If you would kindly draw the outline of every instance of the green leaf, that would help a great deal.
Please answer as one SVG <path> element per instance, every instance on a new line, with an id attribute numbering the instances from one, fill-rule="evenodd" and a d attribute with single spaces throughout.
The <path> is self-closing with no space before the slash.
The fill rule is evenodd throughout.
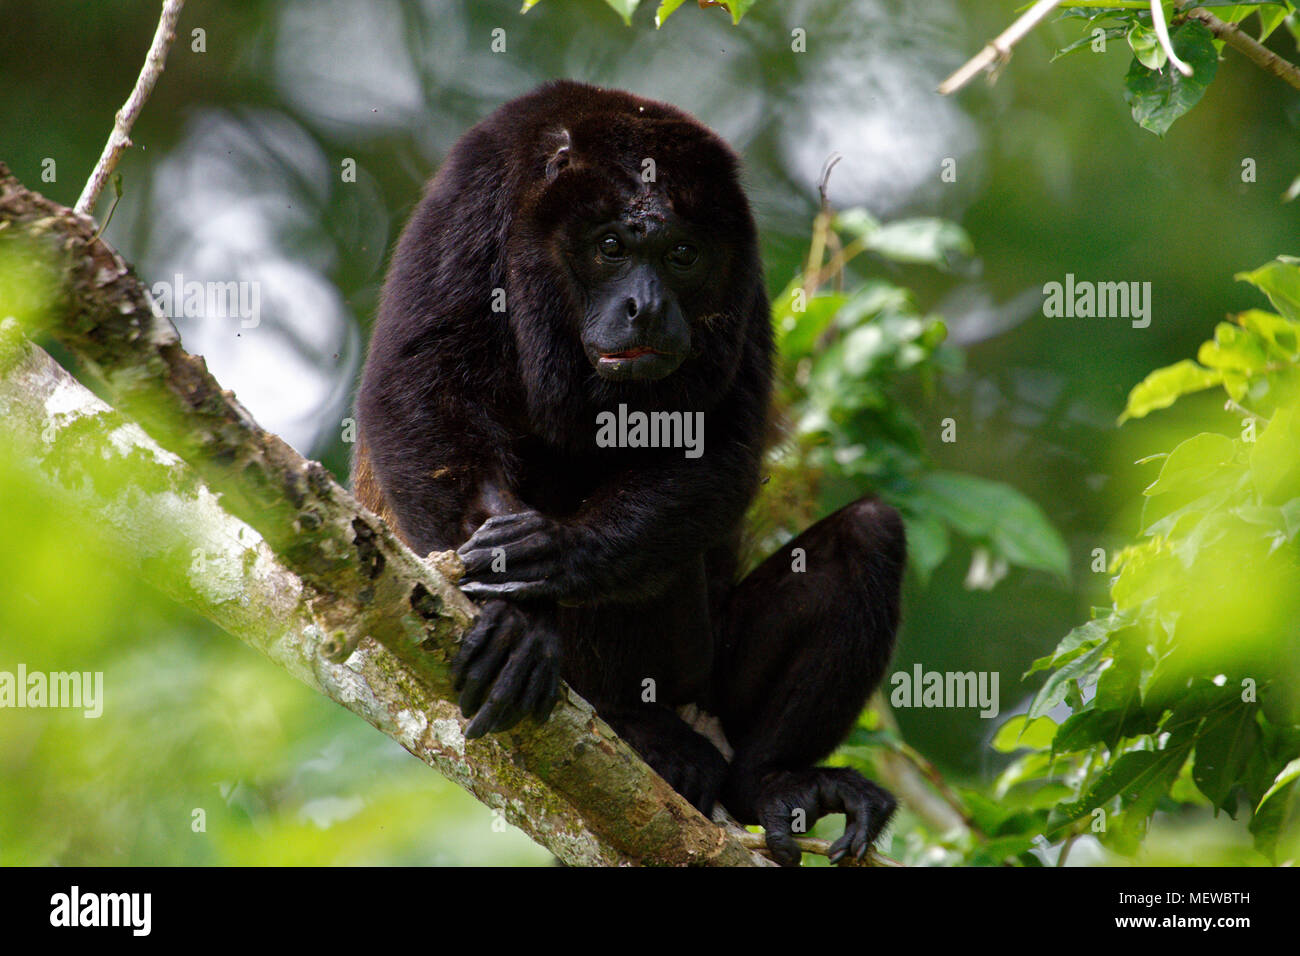
<path id="1" fill-rule="evenodd" d="M 1069 575 L 1069 557 L 1065 542 L 1039 507 L 1030 499 L 1008 485 L 965 474 L 939 471 L 926 475 L 919 481 L 926 500 L 962 534 L 977 541 L 987 542 L 996 554 L 1011 564 L 1024 568 L 1048 571 L 1066 579 Z"/>
<path id="2" fill-rule="evenodd" d="M 909 290 L 880 279 L 868 279 L 848 296 L 836 318 L 836 326 L 847 331 L 881 314 L 894 315 L 909 314 L 915 312 Z"/>
<path id="3" fill-rule="evenodd" d="M 1300 321 L 1300 258 L 1289 256 L 1281 256 L 1254 271 L 1237 273 L 1234 278 L 1251 283 L 1264 292 L 1280 314 L 1291 321 Z"/>
<path id="4" fill-rule="evenodd" d="M 1009 859 L 1017 857 L 1033 848 L 1037 841 L 1037 834 L 1002 836 L 986 841 L 973 850 L 967 865 L 974 866 L 999 866 Z"/>
<path id="5" fill-rule="evenodd" d="M 738 24 L 743 17 L 755 4 L 758 0 L 725 0 L 724 6 L 732 13 L 733 24 Z"/>
<path id="6" fill-rule="evenodd" d="M 1294 363 L 1300 356 L 1300 322 L 1291 321 L 1273 313 L 1255 309 L 1251 309 L 1237 315 L 1237 322 L 1257 335 L 1267 343 L 1272 356 Z"/>
<path id="7" fill-rule="evenodd" d="M 1255 719 L 1256 707 L 1240 702 L 1235 708 L 1223 714 L 1217 714 L 1207 720 L 1197 741 L 1193 777 L 1198 787 L 1215 806 L 1235 816 L 1235 788 L 1242 778 L 1252 752 L 1259 742 L 1259 730 Z"/>
<path id="8" fill-rule="evenodd" d="M 1091 30 L 1088 33 L 1054 52 L 1050 62 L 1054 62 L 1065 56 L 1089 47 L 1096 41 Z M 1128 31 L 1125 26 L 1106 28 L 1104 32 L 1106 42 L 1126 36 Z"/>
<path id="9" fill-rule="evenodd" d="M 1248 329 L 1228 323 L 1216 325 L 1214 341 L 1201 344 L 1196 359 L 1208 368 L 1219 370 L 1226 375 L 1237 371 L 1246 377 L 1261 373 L 1269 365 L 1268 342 Z"/>
<path id="10" fill-rule="evenodd" d="M 1043 717 L 1032 720 L 1023 715 L 1016 715 L 1009 720 L 997 731 L 992 744 L 995 749 L 1004 753 L 1010 753 L 1023 748 L 1039 750 L 1050 745 L 1057 730 L 1057 724 L 1049 718 Z"/>
<path id="11" fill-rule="evenodd" d="M 1216 433 L 1201 433 L 1180 443 L 1165 459 L 1158 478 L 1144 490 L 1147 500 L 1142 509 L 1142 530 L 1144 534 L 1167 536 L 1184 522 L 1220 507 L 1247 479 L 1245 467 L 1237 459 L 1237 445 L 1231 439 Z M 1121 570 L 1121 579 L 1127 575 L 1129 568 Z M 1112 597 L 1118 600 L 1118 590 L 1112 590 Z"/>
<path id="12" fill-rule="evenodd" d="M 805 300 L 803 312 L 794 311 L 793 304 L 802 287 L 797 278 L 773 304 L 773 317 L 781 353 L 788 358 L 797 359 L 812 353 L 817 342 L 846 302 L 846 297 L 839 293 L 824 293 Z"/>
<path id="13" fill-rule="evenodd" d="M 656 12 L 655 23 L 657 28 L 661 27 L 666 20 L 677 8 L 681 6 L 684 0 L 662 0 Z"/>
<path id="14" fill-rule="evenodd" d="M 1290 12 L 1289 5 L 1278 4 L 1280 5 L 1261 5 L 1261 9 L 1258 11 L 1261 28 L 1259 39 L 1262 43 L 1284 22 Z"/>
<path id="15" fill-rule="evenodd" d="M 1124 627 L 1113 633 L 1109 641 L 1110 665 L 1099 676 L 1096 692 L 1090 705 L 1095 709 L 1125 712 L 1140 707 L 1139 683 L 1143 670 L 1150 662 L 1145 642 L 1138 627 Z"/>
<path id="16" fill-rule="evenodd" d="M 1118 797 L 1121 803 L 1139 811 L 1138 816 L 1148 815 L 1160 798 L 1168 793 L 1191 749 L 1191 742 L 1180 742 L 1158 751 L 1140 750 L 1124 753 L 1108 767 L 1085 796 L 1074 804 L 1059 808 L 1067 819 L 1077 819 L 1097 808 L 1105 806 Z"/>
<path id="17" fill-rule="evenodd" d="M 1261 809 L 1266 802 L 1290 783 L 1300 778 L 1300 757 L 1290 761 L 1277 775 L 1268 791 L 1262 797 L 1256 810 Z"/>
<path id="18" fill-rule="evenodd" d="M 949 552 L 949 536 L 947 526 L 935 515 L 906 515 L 905 520 L 909 570 L 917 573 L 922 581 L 926 581 L 933 572 L 942 562 Z"/>
<path id="19" fill-rule="evenodd" d="M 1050 676 L 1033 700 L 1026 714 L 1031 720 L 1044 716 L 1064 700 L 1076 680 L 1082 679 L 1094 673 L 1101 667 L 1106 650 L 1106 645 L 1100 645 L 1084 655 L 1066 664 Z"/>
<path id="20" fill-rule="evenodd" d="M 1156 727 L 1156 721 L 1136 705 L 1130 708 L 1115 710 L 1085 710 L 1070 717 L 1061 727 L 1052 741 L 1052 753 L 1069 753 L 1103 744 L 1108 748 L 1114 748 L 1123 737 L 1133 737 L 1142 734 L 1150 734 Z M 1097 680 L 1098 687 L 1110 672 L 1109 666 Z"/>
<path id="21" fill-rule="evenodd" d="M 880 222 L 866 210 L 860 207 L 855 207 L 835 214 L 832 224 L 836 230 L 846 232 L 858 239 L 867 240 L 880 228 Z"/>
<path id="22" fill-rule="evenodd" d="M 994 794 L 1000 797 L 1005 795 L 1011 788 L 1026 783 L 1038 782 L 1052 776 L 1052 755 L 1045 751 L 1031 751 L 1012 761 L 995 782 Z"/>
<path id="23" fill-rule="evenodd" d="M 1279 777 L 1279 782 L 1262 802 L 1253 817 L 1249 828 L 1254 836 L 1256 848 L 1276 865 L 1294 864 L 1300 856 L 1300 781 L 1296 781 L 1294 771 L 1284 783 L 1281 779 L 1297 761 L 1292 761 Z"/>
<path id="24" fill-rule="evenodd" d="M 1222 380 L 1222 372 L 1215 370 L 1205 369 L 1190 360 L 1183 360 L 1175 364 L 1152 372 L 1140 383 L 1131 390 L 1124 411 L 1117 422 L 1122 425 L 1126 420 L 1145 417 L 1150 411 L 1170 407 L 1180 396 L 1219 384 Z"/>
<path id="25" fill-rule="evenodd" d="M 1258 436 L 1250 456 L 1251 479 L 1264 504 L 1281 505 L 1300 497 L 1300 407 L 1278 408 L 1266 428 Z"/>
<path id="26" fill-rule="evenodd" d="M 1114 736 L 1120 723 L 1120 716 L 1113 712 L 1088 710 L 1073 715 L 1064 722 L 1052 742 L 1052 752 L 1058 754 L 1084 750 L 1106 741 Z"/>
<path id="27" fill-rule="evenodd" d="M 1191 109 L 1201 98 L 1217 72 L 1218 56 L 1210 31 L 1198 21 L 1191 20 L 1180 26 L 1170 37 L 1177 56 L 1193 68 L 1193 75 L 1186 78 L 1171 67 L 1161 71 L 1150 70 L 1135 58 L 1125 78 L 1125 98 L 1131 107 L 1134 120 L 1142 127 L 1160 136 L 1164 135 L 1175 120 Z"/>
<path id="28" fill-rule="evenodd" d="M 1067 663 L 1099 645 L 1108 638 L 1112 631 L 1127 624 L 1122 618 L 1113 615 L 1108 617 L 1090 621 L 1071 630 L 1058 644 L 1053 654 L 1037 659 L 1023 676 L 1028 677 L 1035 672 Z"/>
<path id="29" fill-rule="evenodd" d="M 627 25 L 631 25 L 632 17 L 635 11 L 640 4 L 640 0 L 605 0 L 606 4 L 616 11 L 622 18 Z"/>
<path id="30" fill-rule="evenodd" d="M 1224 476 L 1224 466 L 1232 462 L 1236 453 L 1236 446 L 1231 439 L 1216 433 L 1201 433 L 1183 441 L 1165 459 L 1158 478 L 1142 492 L 1149 497 L 1170 494 L 1190 500 L 1213 489 L 1220 483 L 1216 480 Z"/>
<path id="31" fill-rule="evenodd" d="M 875 230 L 866 239 L 866 247 L 893 261 L 907 263 L 928 264 L 944 269 L 957 259 L 973 254 L 973 244 L 965 230 L 950 221 L 934 218 L 915 218 L 886 223 Z"/>
<path id="32" fill-rule="evenodd" d="M 1219 11 L 1219 18 L 1229 24 L 1237 24 L 1254 13 L 1259 8 L 1259 3 L 1236 4 L 1225 4 Z M 1216 6 L 1213 2 L 1201 5 Z"/>
<path id="33" fill-rule="evenodd" d="M 1136 58 L 1142 65 L 1151 70 L 1158 70 L 1164 66 L 1167 60 L 1167 56 L 1154 31 L 1146 27 L 1139 21 L 1134 21 L 1127 34 L 1127 41 Z"/>

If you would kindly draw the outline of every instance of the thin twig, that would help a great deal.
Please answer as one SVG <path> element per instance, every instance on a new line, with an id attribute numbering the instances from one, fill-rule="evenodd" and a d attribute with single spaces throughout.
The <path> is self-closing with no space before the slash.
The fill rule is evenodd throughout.
<path id="1" fill-rule="evenodd" d="M 133 90 L 121 110 L 117 111 L 114 127 L 100 157 L 75 206 L 76 212 L 88 216 L 92 215 L 97 200 L 123 153 L 132 144 L 129 134 L 144 105 L 147 101 L 163 69 L 168 51 L 175 37 L 175 27 L 185 0 L 164 0 L 161 16 L 152 43 Z"/>
<path id="2" fill-rule="evenodd" d="M 980 72 L 989 68 L 996 62 L 1004 62 L 1010 57 L 1013 47 L 1063 0 L 1039 0 L 1001 34 L 991 41 L 969 61 L 956 71 L 938 87 L 938 93 L 945 95 L 955 92 L 963 87 Z"/>
<path id="3" fill-rule="evenodd" d="M 795 842 L 803 853 L 825 856 L 829 856 L 832 841 L 813 837 L 796 837 Z M 741 830 L 732 834 L 741 845 L 748 849 L 760 852 L 765 856 L 770 856 L 764 835 Z M 878 854 L 874 849 L 870 849 L 866 858 L 860 862 L 846 856 L 843 862 L 851 864 L 857 862 L 861 865 L 893 867 L 901 867 L 905 865 L 898 860 Z"/>
<path id="4" fill-rule="evenodd" d="M 1300 67 L 1275 54 L 1252 37 L 1235 26 L 1219 19 L 1204 7 L 1196 7 L 1187 14 L 1188 19 L 1198 19 L 1219 39 L 1240 52 L 1261 68 L 1283 80 L 1296 89 L 1300 89 Z"/>
<path id="5" fill-rule="evenodd" d="M 1064 841 L 1055 864 L 1056 867 L 1064 867 L 1069 853 L 1080 834 L 1074 833 L 1067 837 Z"/>

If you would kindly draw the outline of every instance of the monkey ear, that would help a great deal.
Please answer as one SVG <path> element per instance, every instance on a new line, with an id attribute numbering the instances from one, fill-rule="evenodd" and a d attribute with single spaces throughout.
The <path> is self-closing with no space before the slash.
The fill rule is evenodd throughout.
<path id="1" fill-rule="evenodd" d="M 560 171 L 567 167 L 570 162 L 570 135 L 567 129 L 561 128 L 551 134 L 551 155 L 546 164 L 545 169 L 546 180 L 550 182 L 554 180 Z"/>

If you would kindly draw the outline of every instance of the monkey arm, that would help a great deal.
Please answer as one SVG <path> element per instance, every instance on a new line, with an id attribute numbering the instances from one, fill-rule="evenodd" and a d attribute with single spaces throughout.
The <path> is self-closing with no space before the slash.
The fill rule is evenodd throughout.
<path id="1" fill-rule="evenodd" d="M 757 486 L 758 448 L 749 444 L 734 442 L 699 459 L 661 459 L 656 465 L 625 472 L 592 495 L 574 515 L 560 519 L 531 510 L 489 518 L 458 551 L 467 566 L 461 588 L 473 598 L 552 599 L 565 604 L 587 604 L 638 599 L 661 592 L 688 558 L 728 539 L 739 524 Z"/>

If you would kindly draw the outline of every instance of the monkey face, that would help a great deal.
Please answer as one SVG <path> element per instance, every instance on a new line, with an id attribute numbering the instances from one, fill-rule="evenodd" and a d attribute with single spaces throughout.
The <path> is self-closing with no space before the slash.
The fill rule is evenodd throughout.
<path id="1" fill-rule="evenodd" d="M 657 380 L 671 375 L 690 354 L 693 333 L 684 306 L 704 279 L 706 256 L 694 230 L 670 212 L 641 205 L 613 219 L 592 224 L 580 231 L 570 248 L 570 264 L 585 289 L 587 306 L 580 333 L 583 350 L 598 375 L 610 381 Z"/>
<path id="2" fill-rule="evenodd" d="M 767 349 L 770 335 L 765 299 L 754 224 L 739 178 L 738 159 L 714 133 L 673 109 L 638 100 L 610 100 L 602 95 L 546 118 L 531 138 L 514 149 L 515 206 L 501 211 L 494 221 L 505 225 L 506 249 L 493 260 L 505 276 L 511 332 L 534 423 L 548 421 L 556 385 L 568 376 L 597 407 L 635 393 L 639 401 L 674 408 L 707 408 L 725 393 L 746 356 L 746 337 L 755 337 Z M 589 416 L 591 408 L 575 405 L 572 414 Z M 499 133 L 506 138 L 514 127 L 504 123 Z M 492 169 L 486 159 L 473 169 Z M 487 219 L 472 228 L 493 228 Z"/>

